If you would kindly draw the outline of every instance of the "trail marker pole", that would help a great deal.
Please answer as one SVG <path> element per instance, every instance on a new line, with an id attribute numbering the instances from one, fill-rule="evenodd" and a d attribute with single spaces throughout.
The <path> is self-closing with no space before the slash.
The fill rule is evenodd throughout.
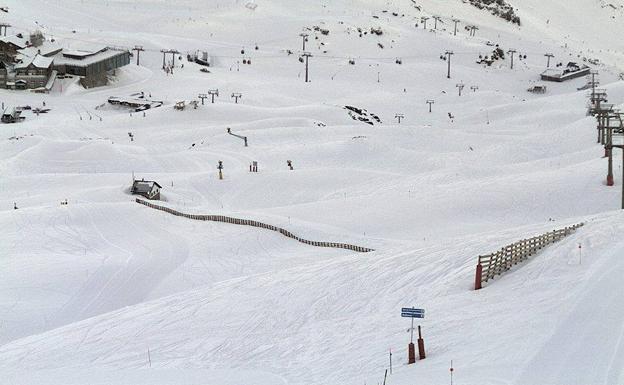
<path id="1" fill-rule="evenodd" d="M 582 263 L 582 247 L 581 243 L 578 244 L 579 256 L 579 265 L 583 264 Z"/>
<path id="2" fill-rule="evenodd" d="M 390 348 L 389 353 L 389 362 L 390 370 L 390 374 L 392 374 L 392 352 Z"/>
<path id="3" fill-rule="evenodd" d="M 453 362 L 451 359 L 450 370 L 449 368 L 450 374 L 450 385 L 453 385 L 453 374 L 454 370 L 453 366 Z"/>

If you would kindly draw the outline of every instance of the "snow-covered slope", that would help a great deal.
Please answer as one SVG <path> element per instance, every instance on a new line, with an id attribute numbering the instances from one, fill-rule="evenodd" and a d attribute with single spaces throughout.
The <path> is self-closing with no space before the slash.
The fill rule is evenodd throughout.
<path id="1" fill-rule="evenodd" d="M 464 384 L 535 383 L 618 383 L 624 381 L 621 282 L 623 245 L 616 237 L 624 225 L 619 209 L 619 187 L 605 187 L 606 161 L 596 141 L 595 119 L 586 115 L 586 91 L 577 92 L 585 79 L 549 85 L 546 96 L 527 93 L 546 66 L 545 52 L 553 52 L 556 63 L 598 58 L 603 64 L 596 66 L 612 104 L 624 105 L 624 83 L 618 80 L 624 51 L 622 13 L 595 0 L 537 2 L 532 0 L 512 0 L 523 22 L 519 28 L 461 1 L 310 1 L 21 0 L 8 2 L 10 31 L 26 33 L 36 27 L 62 45 L 78 48 L 95 43 L 125 47 L 144 46 L 140 64 L 123 67 L 109 86 L 85 90 L 68 80 L 57 84 L 50 95 L 1 90 L 0 99 L 8 106 L 46 104 L 52 111 L 38 116 L 27 113 L 25 123 L 0 126 L 0 372 L 15 383 L 44 384 L 102 381 L 165 384 L 178 377 L 189 383 L 224 383 L 230 375 L 264 384 L 379 383 L 388 365 L 388 348 L 394 350 L 394 369 L 386 383 L 446 382 L 450 360 L 455 362 L 457 380 Z M 377 249 L 367 254 L 310 247 L 266 231 L 172 217 L 134 203 L 128 191 L 133 175 L 160 181 L 166 205 L 187 212 L 252 218 L 286 228 L 307 238 L 357 244 Z M 477 292 L 471 290 L 476 257 L 518 239 L 581 221 L 589 222 L 580 231 Z M 429 358 L 411 366 L 405 365 L 408 321 L 399 316 L 400 306 L 425 306 L 424 328 Z M 177 58 L 173 76 L 163 73 L 161 48 L 181 51 L 207 50 L 215 61 L 207 74 L 198 65 Z M 126 96 L 140 91 L 166 104 L 141 114 L 106 105 L 108 96 Z M 496 45 L 519 52 L 512 70 L 508 58 L 486 67 L 475 63 L 480 55 L 489 55 Z M 219 88 L 217 101 L 175 112 L 173 103 Z M 310 83 L 304 83 L 304 65 L 299 60 L 302 28 L 309 28 Z M 344 107 L 365 108 L 382 120 L 371 125 L 353 119 Z M 452 49 L 451 79 L 447 79 L 447 63 L 439 57 Z M 424 30 L 420 17 L 442 16 L 436 31 L 431 18 Z M 474 38 L 463 27 L 471 23 L 480 26 Z M 216 165 L 223 160 L 225 180 L 218 180 Z M 249 138 L 248 148 L 225 129 Z M 453 37 L 453 17 L 461 19 L 458 35 Z M 259 173 L 248 173 L 251 161 L 259 161 Z M 244 95 L 237 105 L 229 96 L 236 91 Z M 372 35 L 370 28 L 381 28 L 383 35 Z M 424 101 L 435 99 L 432 113 Z"/>

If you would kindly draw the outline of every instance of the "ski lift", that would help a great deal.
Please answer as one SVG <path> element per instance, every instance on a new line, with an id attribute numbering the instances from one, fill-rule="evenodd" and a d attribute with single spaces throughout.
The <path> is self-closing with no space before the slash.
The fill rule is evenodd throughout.
<path id="1" fill-rule="evenodd" d="M 245 64 L 247 64 L 247 60 L 245 59 L 243 59 L 242 63 Z"/>
<path id="2" fill-rule="evenodd" d="M 247 64 L 250 65 L 251 65 L 251 59 L 248 58 L 247 60 Z"/>
<path id="3" fill-rule="evenodd" d="M 298 60 L 300 61 L 298 62 L 304 63 L 304 61 L 303 57 L 300 56 Z"/>
<path id="4" fill-rule="evenodd" d="M 353 59 L 349 59 L 348 63 L 351 65 L 355 65 L 355 60 Z"/>
<path id="5" fill-rule="evenodd" d="M 259 48 L 257 44 L 255 46 L 255 50 L 259 50 Z"/>
<path id="6" fill-rule="evenodd" d="M 398 58 L 395 60 L 395 63 L 401 65 L 402 63 L 402 59 Z"/>
<path id="7" fill-rule="evenodd" d="M 242 50 L 241 48 L 241 54 L 244 55 L 245 53 L 244 47 Z"/>

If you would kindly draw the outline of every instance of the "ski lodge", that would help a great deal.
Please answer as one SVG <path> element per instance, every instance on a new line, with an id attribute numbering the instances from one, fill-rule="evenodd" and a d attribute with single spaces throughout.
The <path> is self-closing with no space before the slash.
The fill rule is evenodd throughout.
<path id="1" fill-rule="evenodd" d="M 81 83 L 85 88 L 89 88 L 106 85 L 108 81 L 108 74 L 116 69 L 129 64 L 130 62 L 130 52 L 127 50 L 115 49 L 108 47 L 98 47 L 98 48 L 87 50 L 63 50 L 54 57 L 54 68 L 60 75 L 72 75 L 81 77 Z"/>
<path id="2" fill-rule="evenodd" d="M 41 32 L 35 32 L 26 37 L 21 34 L 10 36 L 0 36 L 0 88 L 21 90 L 28 89 L 37 92 L 50 92 L 58 75 L 66 75 L 79 77 L 82 86 L 88 88 L 106 85 L 108 81 L 108 77 L 115 69 L 130 64 L 130 52 L 127 50 L 101 46 L 85 49 L 65 49 L 57 45 L 52 41 L 47 41 Z"/>

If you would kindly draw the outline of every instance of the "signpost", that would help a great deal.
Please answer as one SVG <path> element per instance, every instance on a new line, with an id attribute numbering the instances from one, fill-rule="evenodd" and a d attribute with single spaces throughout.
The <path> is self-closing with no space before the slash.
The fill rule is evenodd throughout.
<path id="1" fill-rule="evenodd" d="M 405 318 L 411 318 L 410 337 L 410 342 L 408 346 L 408 364 L 412 364 L 415 363 L 415 351 L 413 342 L 414 322 L 414 318 L 419 318 L 423 319 L 425 315 L 425 309 L 418 309 L 411 307 L 413 308 L 401 308 L 401 316 Z M 425 359 L 424 342 L 422 338 L 420 325 L 418 328 L 419 337 L 418 339 L 419 353 L 419 359 Z"/>

